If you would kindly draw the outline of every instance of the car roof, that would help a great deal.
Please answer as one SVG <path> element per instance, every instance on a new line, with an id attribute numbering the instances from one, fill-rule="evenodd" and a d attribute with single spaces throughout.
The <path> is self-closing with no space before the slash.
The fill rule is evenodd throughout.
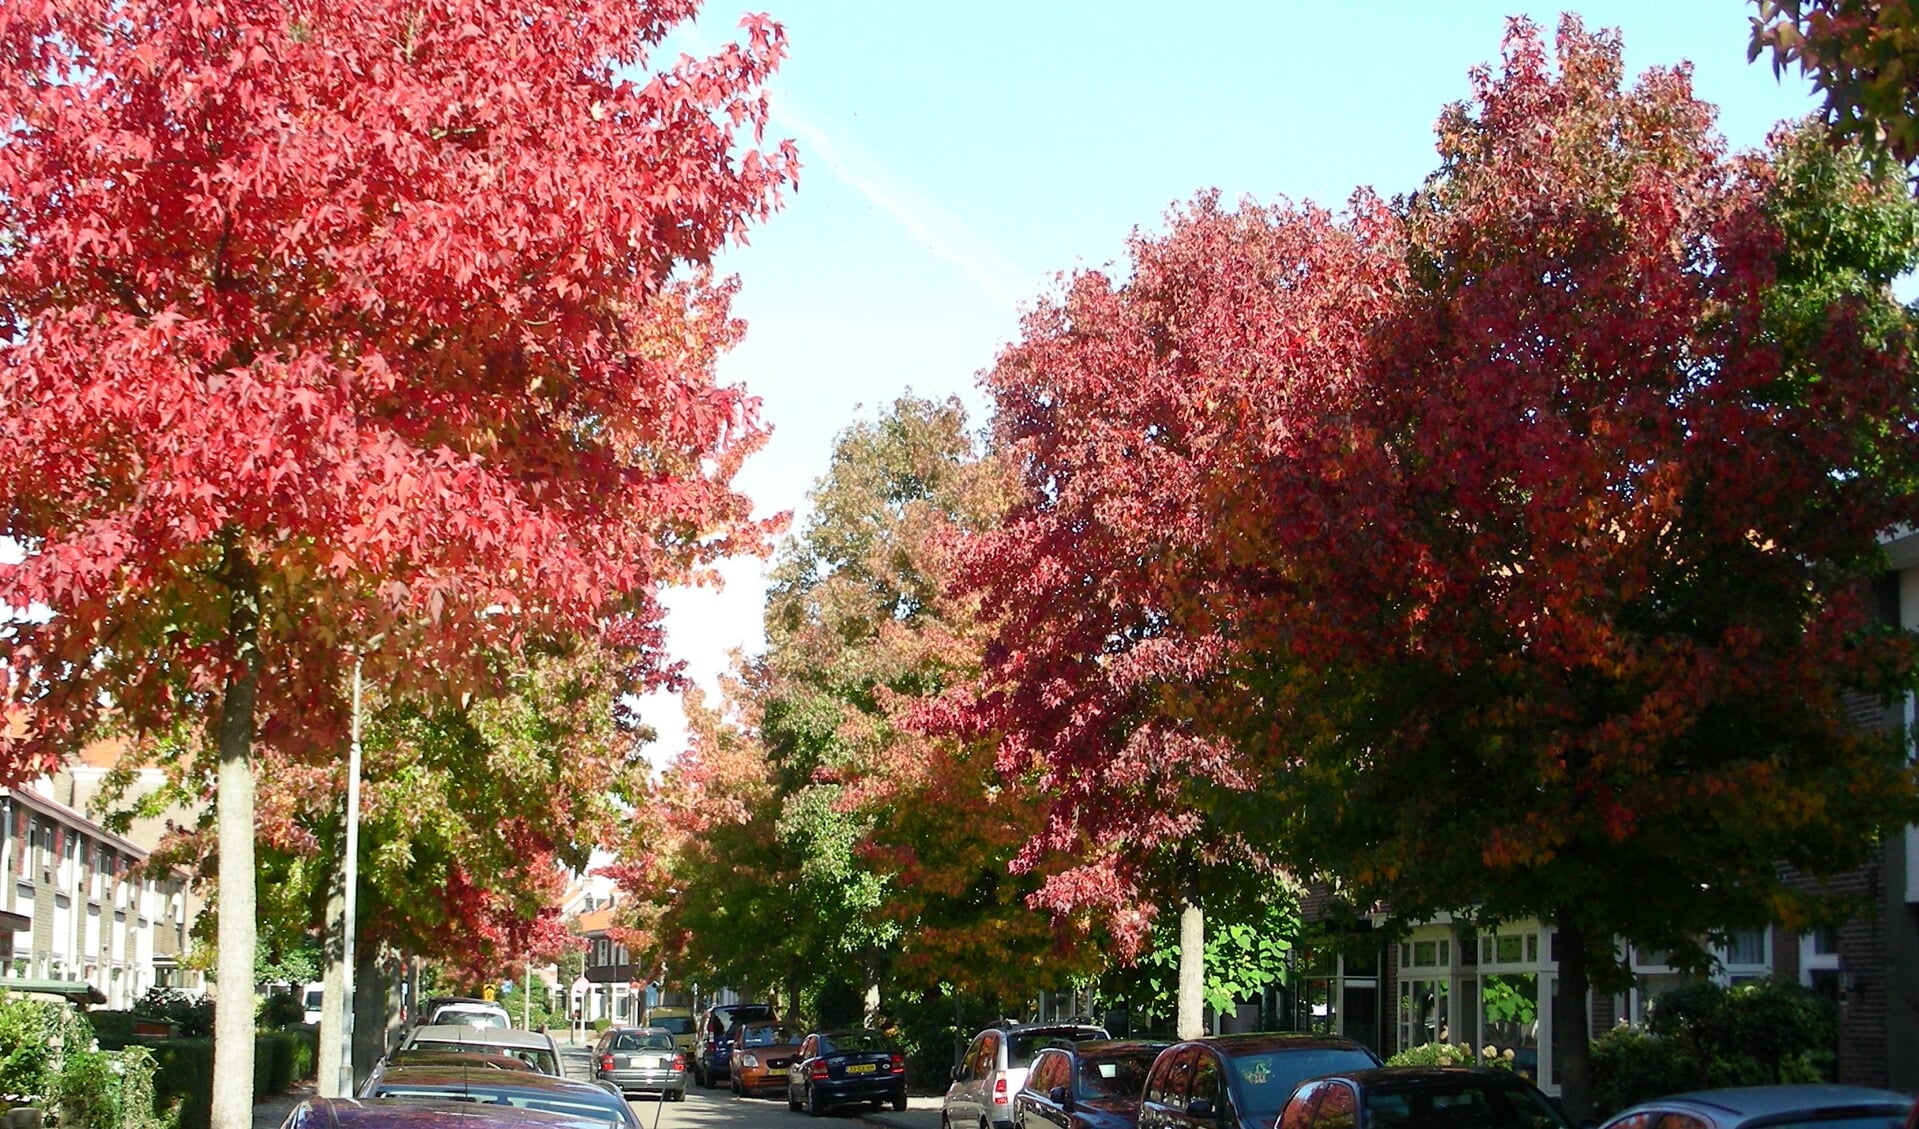
<path id="1" fill-rule="evenodd" d="M 487 1071 L 479 1080 L 488 1092 L 524 1094 L 589 1094 L 604 1098 L 609 1092 L 595 1084 L 534 1072 Z M 435 1062 L 415 1064 L 394 1064 L 385 1071 L 380 1083 L 401 1086 L 459 1085 L 475 1081 L 473 1071 L 453 1063 Z"/>
<path id="2" fill-rule="evenodd" d="M 413 1066 L 443 1062 L 464 1064 L 470 1068 L 477 1067 L 518 1071 L 530 1071 L 531 1067 L 526 1062 L 510 1055 L 493 1053 L 479 1048 L 468 1050 L 429 1045 L 397 1049 L 388 1057 L 389 1069 L 404 1065 Z"/>
<path id="3" fill-rule="evenodd" d="M 1044 1048 L 1040 1050 L 1057 1049 L 1083 1057 L 1096 1057 L 1104 1055 L 1121 1055 L 1137 1053 L 1155 1053 L 1172 1045 L 1171 1041 L 1136 1039 L 1077 1040 L 1071 1047 Z"/>
<path id="4" fill-rule="evenodd" d="M 1188 1040 L 1172 1045 L 1177 1046 L 1199 1045 L 1213 1047 L 1230 1056 L 1264 1053 L 1297 1049 L 1367 1050 L 1363 1045 L 1350 1039 L 1335 1036 L 1289 1033 L 1249 1033 L 1243 1034 L 1212 1036 L 1197 1040 Z"/>
<path id="5" fill-rule="evenodd" d="M 423 1025 L 414 1029 L 408 1036 L 408 1045 L 430 1042 L 535 1048 L 549 1050 L 554 1046 L 550 1037 L 540 1033 L 508 1028 L 481 1028 L 460 1024 Z"/>
<path id="6" fill-rule="evenodd" d="M 1473 1079 L 1499 1086 L 1518 1085 L 1527 1081 L 1510 1070 L 1473 1066 L 1388 1066 L 1337 1072 L 1319 1077 L 1350 1079 L 1370 1089 L 1407 1089 L 1452 1083 Z"/>
<path id="7" fill-rule="evenodd" d="M 1028 1023 L 993 1027 L 985 1029 L 1008 1034 L 1055 1034 L 1070 1035 L 1080 1032 L 1097 1031 L 1102 1039 L 1108 1036 L 1106 1029 L 1095 1024 L 1087 1023 Z"/>
<path id="8" fill-rule="evenodd" d="M 606 1129 L 606 1119 L 506 1106 L 477 1106 L 470 1102 L 409 1099 L 378 1099 L 310 1098 L 297 1107 L 287 1121 L 288 1126 L 323 1125 L 346 1129 L 543 1129 Z"/>
<path id="9" fill-rule="evenodd" d="M 1740 1087 L 1678 1093 L 1643 1103 L 1632 1109 L 1665 1108 L 1681 1105 L 1699 1109 L 1722 1111 L 1741 1117 L 1787 1114 L 1834 1106 L 1883 1106 L 1903 1111 L 1911 1109 L 1913 1097 L 1892 1091 L 1860 1086 L 1825 1084 L 1788 1084 L 1782 1085 Z"/>

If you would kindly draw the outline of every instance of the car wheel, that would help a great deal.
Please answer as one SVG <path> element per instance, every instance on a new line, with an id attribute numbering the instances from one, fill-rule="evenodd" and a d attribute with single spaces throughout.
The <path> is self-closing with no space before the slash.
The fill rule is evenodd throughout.
<path id="1" fill-rule="evenodd" d="M 796 1097 L 792 1088 L 789 1083 L 787 1090 L 787 1105 L 790 1112 L 799 1112 L 803 1108 L 800 1099 Z"/>
<path id="2" fill-rule="evenodd" d="M 891 1096 L 891 1107 L 896 1112 L 902 1112 L 908 1108 L 908 1097 L 904 1086 L 894 1090 Z"/>
<path id="3" fill-rule="evenodd" d="M 808 1089 L 806 1108 L 810 1116 L 818 1117 L 823 1115 L 826 1107 L 817 1091 Z"/>

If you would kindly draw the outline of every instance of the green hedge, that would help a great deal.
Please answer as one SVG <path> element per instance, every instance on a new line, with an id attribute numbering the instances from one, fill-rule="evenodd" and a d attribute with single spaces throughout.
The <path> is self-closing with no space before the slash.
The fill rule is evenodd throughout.
<path id="1" fill-rule="evenodd" d="M 130 1043 L 147 1048 L 156 1059 L 155 1094 L 157 1107 L 164 1110 L 178 1102 L 179 1109 L 178 1129 L 207 1129 L 210 1124 L 213 1065 L 213 1040 L 203 1037 L 177 1038 L 133 1038 Z M 293 1028 L 289 1030 L 257 1033 L 255 1042 L 254 1099 L 285 1092 L 313 1075 L 317 1060 L 318 1032 L 311 1028 Z"/>

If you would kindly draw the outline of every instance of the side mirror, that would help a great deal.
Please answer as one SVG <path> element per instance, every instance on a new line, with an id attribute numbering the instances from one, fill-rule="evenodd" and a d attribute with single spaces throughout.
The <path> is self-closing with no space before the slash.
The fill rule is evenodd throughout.
<path id="1" fill-rule="evenodd" d="M 1073 1112 L 1075 1107 L 1072 1093 L 1070 1088 L 1064 1085 L 1057 1085 L 1049 1089 L 1047 1095 L 1050 1100 L 1059 1105 L 1063 1112 Z"/>
<path id="2" fill-rule="evenodd" d="M 1214 1119 L 1218 1116 L 1212 1099 L 1200 1098 L 1189 1103 L 1186 1110 L 1187 1116 L 1197 1119 Z"/>

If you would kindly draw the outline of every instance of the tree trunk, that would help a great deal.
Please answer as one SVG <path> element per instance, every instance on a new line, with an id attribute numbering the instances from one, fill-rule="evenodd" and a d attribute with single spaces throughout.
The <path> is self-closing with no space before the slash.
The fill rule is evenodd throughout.
<path id="1" fill-rule="evenodd" d="M 218 898 L 214 1061 L 210 1129 L 251 1129 L 254 1063 L 254 989 L 257 903 L 254 841 L 255 801 L 251 757 L 261 659 L 258 647 L 259 597 L 257 572 L 243 550 L 229 550 L 227 569 L 232 601 L 228 625 L 238 669 L 229 675 L 221 707 L 216 803 L 218 859 L 217 874 Z"/>
<path id="2" fill-rule="evenodd" d="M 1554 1061 L 1559 1082 L 1561 1103 L 1568 1120 L 1579 1126 L 1590 1119 L 1592 1111 L 1590 1060 L 1590 1021 L 1586 1006 L 1590 981 L 1585 940 L 1582 927 L 1570 909 L 1563 907 L 1556 914 L 1558 958 L 1558 990 L 1553 1017 L 1554 1043 Z"/>
<path id="3" fill-rule="evenodd" d="M 1182 861 L 1180 867 L 1180 937 L 1176 1032 L 1181 1040 L 1197 1039 L 1204 1035 L 1204 916 L 1190 862 Z"/>
<path id="4" fill-rule="evenodd" d="M 323 951 L 325 963 L 323 1004 L 318 1036 L 317 1089 L 321 1097 L 352 1097 L 347 1081 L 341 1077 L 346 1056 L 343 1052 L 345 1032 L 346 1002 L 345 998 L 346 978 L 340 943 L 344 925 L 344 899 L 340 875 L 336 870 L 327 901 Z"/>

